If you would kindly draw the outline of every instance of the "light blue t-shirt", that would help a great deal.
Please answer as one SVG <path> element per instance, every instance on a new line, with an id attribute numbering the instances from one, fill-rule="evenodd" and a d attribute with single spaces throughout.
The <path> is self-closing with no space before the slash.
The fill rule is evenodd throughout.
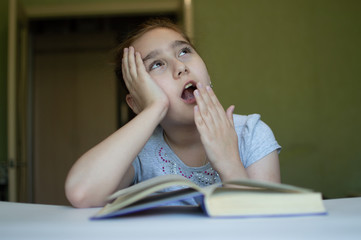
<path id="1" fill-rule="evenodd" d="M 200 167 L 190 167 L 183 163 L 166 143 L 163 137 L 163 129 L 158 126 L 144 147 L 133 162 L 133 166 L 135 171 L 134 184 L 138 183 L 157 176 L 171 174 L 177 174 L 191 180 L 200 186 L 206 186 L 221 181 L 219 175 L 212 167 L 210 163 Z M 246 116 L 233 114 L 234 122 L 236 132 L 238 136 L 239 151 L 241 160 L 245 168 L 246 168 L 275 150 L 279 152 L 281 148 L 274 136 L 272 131 L 260 118 L 260 114 L 254 114 Z M 192 199 L 176 204 L 196 205 L 197 203 Z M 165 189 L 165 191 L 180 189 L 179 187 Z"/>

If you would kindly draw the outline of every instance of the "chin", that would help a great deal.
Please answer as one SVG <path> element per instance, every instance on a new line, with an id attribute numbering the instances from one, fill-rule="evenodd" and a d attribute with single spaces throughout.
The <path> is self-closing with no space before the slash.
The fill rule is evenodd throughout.
<path id="1" fill-rule="evenodd" d="M 195 124 L 194 117 L 194 112 L 192 107 L 190 111 L 182 111 L 180 114 L 179 112 L 177 113 L 168 112 L 168 113 L 166 117 L 167 120 L 166 121 L 170 123 L 171 121 L 173 124 L 180 125 L 191 125 Z"/>

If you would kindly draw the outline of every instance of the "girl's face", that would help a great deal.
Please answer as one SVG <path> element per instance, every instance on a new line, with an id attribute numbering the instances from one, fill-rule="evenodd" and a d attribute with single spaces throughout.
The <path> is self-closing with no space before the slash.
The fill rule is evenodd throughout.
<path id="1" fill-rule="evenodd" d="M 150 75 L 164 91 L 168 97 L 170 102 L 170 107 L 168 113 L 169 116 L 174 116 L 174 120 L 179 118 L 180 114 L 189 114 L 193 121 L 193 107 L 196 103 L 193 92 L 196 87 L 196 83 L 200 82 L 205 86 L 210 84 L 210 78 L 204 62 L 192 46 L 178 33 L 170 29 L 164 28 L 157 28 L 146 33 L 134 42 L 133 46 L 141 55 L 146 69 Z M 186 109 L 192 109 L 192 111 L 186 111 Z"/>

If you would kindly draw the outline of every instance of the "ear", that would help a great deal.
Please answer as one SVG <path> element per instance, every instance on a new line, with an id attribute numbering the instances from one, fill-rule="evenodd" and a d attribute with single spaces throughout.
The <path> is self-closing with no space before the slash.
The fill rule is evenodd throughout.
<path id="1" fill-rule="evenodd" d="M 139 112 L 139 110 L 135 103 L 135 102 L 132 96 L 130 95 L 132 94 L 127 94 L 126 96 L 126 100 L 127 104 L 132 110 L 135 114 L 138 114 Z"/>

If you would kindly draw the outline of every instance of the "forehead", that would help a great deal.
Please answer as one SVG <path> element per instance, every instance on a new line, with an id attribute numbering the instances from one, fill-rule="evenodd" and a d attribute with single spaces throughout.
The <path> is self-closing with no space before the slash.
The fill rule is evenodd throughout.
<path id="1" fill-rule="evenodd" d="M 150 30 L 135 41 L 134 41 L 132 45 L 135 49 L 136 51 L 140 52 L 142 56 L 144 56 L 150 52 L 156 50 L 164 50 L 170 47 L 171 43 L 175 41 L 188 41 L 182 37 L 182 35 L 175 31 L 167 28 L 155 28 L 157 29 Z"/>

